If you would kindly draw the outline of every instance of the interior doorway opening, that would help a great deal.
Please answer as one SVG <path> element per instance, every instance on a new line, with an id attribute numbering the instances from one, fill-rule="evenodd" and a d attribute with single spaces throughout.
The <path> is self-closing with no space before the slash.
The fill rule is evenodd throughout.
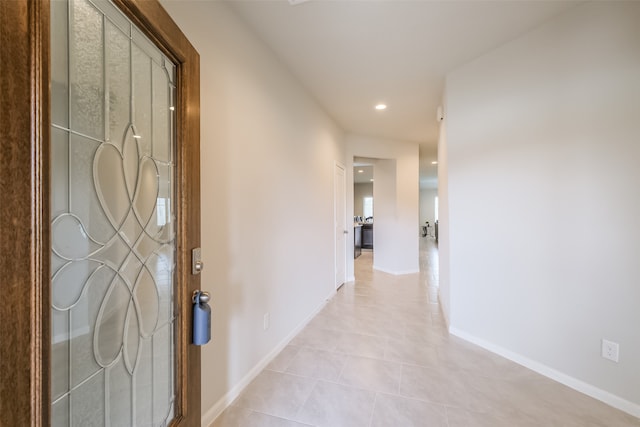
<path id="1" fill-rule="evenodd" d="M 353 170 L 353 197 L 354 215 L 353 219 L 354 223 L 354 259 L 356 263 L 363 260 L 363 256 L 371 262 L 373 257 L 374 243 L 374 193 L 373 189 L 374 183 L 374 165 L 372 160 L 355 158 Z M 354 274 L 357 280 L 358 269 L 354 269 Z"/>

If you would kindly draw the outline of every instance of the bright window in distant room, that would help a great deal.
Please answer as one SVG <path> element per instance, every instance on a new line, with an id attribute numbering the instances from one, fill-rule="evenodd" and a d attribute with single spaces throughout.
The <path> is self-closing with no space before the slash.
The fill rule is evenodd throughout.
<path id="1" fill-rule="evenodd" d="M 438 196 L 435 196 L 434 203 L 435 210 L 434 214 L 434 218 L 436 222 L 438 219 Z"/>
<path id="2" fill-rule="evenodd" d="M 157 198 L 157 205 L 156 209 L 157 219 L 157 225 L 162 226 L 166 225 L 169 221 L 168 220 L 170 212 L 169 211 L 169 205 L 168 203 L 169 199 L 161 198 Z"/>
<path id="3" fill-rule="evenodd" d="M 373 217 L 373 197 L 364 197 L 363 200 L 363 214 L 364 218 Z"/>

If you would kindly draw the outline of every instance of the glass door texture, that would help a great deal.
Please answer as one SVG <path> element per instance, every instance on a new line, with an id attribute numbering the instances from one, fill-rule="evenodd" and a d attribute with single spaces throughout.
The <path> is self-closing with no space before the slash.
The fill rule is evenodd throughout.
<path id="1" fill-rule="evenodd" d="M 51 214 L 52 251 L 51 364 L 52 426 L 161 426 L 169 424 L 174 416 L 175 386 L 175 332 L 176 316 L 174 307 L 175 233 L 174 171 L 175 141 L 174 107 L 176 66 L 108 0 L 52 0 L 51 5 Z"/>

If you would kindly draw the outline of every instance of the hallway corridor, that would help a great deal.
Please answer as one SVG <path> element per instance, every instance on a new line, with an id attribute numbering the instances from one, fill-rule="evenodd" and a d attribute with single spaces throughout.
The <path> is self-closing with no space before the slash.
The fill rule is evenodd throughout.
<path id="1" fill-rule="evenodd" d="M 248 387 L 244 392 L 214 423 L 214 427 L 298 427 L 303 426 L 350 427 L 460 427 L 485 426 L 489 427 L 550 426 L 575 427 L 598 426 L 640 426 L 640 421 L 480 348 L 448 334 L 437 301 L 438 272 L 437 249 L 432 239 L 421 238 L 420 274 L 395 276 L 372 270 L 372 252 L 365 252 L 355 261 L 356 281 L 344 285 L 333 299 Z"/>

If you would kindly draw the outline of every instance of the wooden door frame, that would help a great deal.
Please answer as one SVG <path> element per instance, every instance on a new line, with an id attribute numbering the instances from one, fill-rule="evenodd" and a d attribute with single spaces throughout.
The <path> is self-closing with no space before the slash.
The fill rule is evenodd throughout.
<path id="1" fill-rule="evenodd" d="M 0 426 L 50 426 L 50 205 L 49 201 L 50 169 L 50 13 L 49 0 L 14 0 L 0 2 L 0 179 Z M 177 64 L 177 150 L 176 181 L 178 213 L 176 220 L 176 280 L 184 285 L 176 294 L 176 306 L 184 308 L 183 313 L 190 313 L 192 291 L 200 288 L 200 276 L 191 274 L 191 249 L 200 246 L 200 151 L 199 55 L 167 13 L 156 0 L 112 0 L 126 15 Z M 176 331 L 178 370 L 176 374 L 176 390 L 184 391 L 176 397 L 174 426 L 199 426 L 201 418 L 200 387 L 200 348 L 191 344 L 191 315 L 183 315 L 178 318 Z"/>

